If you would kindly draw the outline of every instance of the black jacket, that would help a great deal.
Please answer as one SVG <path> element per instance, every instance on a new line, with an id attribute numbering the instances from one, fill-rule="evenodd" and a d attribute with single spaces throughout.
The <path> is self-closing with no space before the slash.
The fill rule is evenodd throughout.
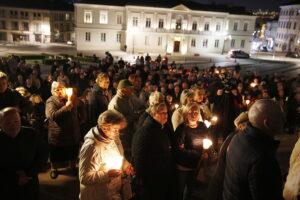
<path id="1" fill-rule="evenodd" d="M 19 134 L 14 138 L 8 137 L 4 132 L 0 131 L 0 175 L 1 181 L 0 186 L 0 191 L 2 196 L 13 200 L 16 199 L 29 199 L 33 200 L 38 199 L 39 182 L 38 181 L 38 172 L 46 165 L 48 157 L 48 149 L 46 144 L 41 138 L 33 129 L 29 128 L 21 127 Z M 24 171 L 26 175 L 33 178 L 28 183 L 22 186 L 18 185 L 19 178 L 18 171 Z"/>
<path id="2" fill-rule="evenodd" d="M 223 192 L 223 200 L 264 200 L 268 199 L 273 200 L 279 200 L 283 199 L 282 194 L 282 183 L 280 167 L 276 159 L 276 150 L 279 144 L 279 142 L 257 129 L 249 125 L 245 130 L 236 134 L 229 145 L 227 150 L 225 174 Z"/>
<path id="3" fill-rule="evenodd" d="M 26 107 L 28 107 L 28 103 L 16 90 L 12 90 L 8 88 L 4 93 L 0 93 L 0 110 L 6 107 L 11 107 L 9 106 L 16 107 L 17 107 L 23 110 Z"/>
<path id="4" fill-rule="evenodd" d="M 109 97 L 104 94 L 104 90 L 101 88 L 100 88 L 96 83 L 92 89 L 92 93 L 91 96 L 89 100 L 89 119 L 90 125 L 91 127 L 97 125 L 97 122 L 99 115 L 108 109 L 109 99 Z"/>
<path id="5" fill-rule="evenodd" d="M 172 155 L 171 142 L 170 138 L 173 131 L 167 126 L 163 127 L 151 117 L 149 116 L 144 123 L 143 127 L 139 128 L 135 134 L 133 141 L 132 148 L 132 152 L 133 162 L 136 172 L 137 176 L 143 179 L 151 178 L 152 175 L 161 175 L 166 176 L 174 166 L 173 156 Z"/>

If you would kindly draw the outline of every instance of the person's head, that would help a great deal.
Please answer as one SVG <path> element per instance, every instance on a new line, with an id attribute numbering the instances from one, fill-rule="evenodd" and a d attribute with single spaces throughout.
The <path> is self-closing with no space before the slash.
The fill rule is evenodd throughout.
<path id="1" fill-rule="evenodd" d="M 53 80 L 51 87 L 51 93 L 53 96 L 57 96 L 61 98 L 67 98 L 66 92 L 65 91 L 66 87 L 62 84 L 58 82 L 54 81 Z"/>
<path id="2" fill-rule="evenodd" d="M 14 89 L 23 97 L 26 98 L 30 97 L 31 94 L 29 92 L 25 87 L 18 87 Z"/>
<path id="3" fill-rule="evenodd" d="M 162 93 L 155 91 L 156 92 L 152 92 L 149 97 L 149 106 L 151 106 L 155 104 L 162 103 L 164 102 L 164 95 Z"/>
<path id="4" fill-rule="evenodd" d="M 186 105 L 191 102 L 194 102 L 195 97 L 195 93 L 192 90 L 186 89 L 184 90 L 183 90 L 180 96 L 180 101 L 181 105 Z"/>
<path id="5" fill-rule="evenodd" d="M 191 125 L 196 125 L 199 120 L 200 116 L 200 105 L 198 103 L 192 102 L 190 103 L 189 103 L 184 107 L 183 112 L 183 118 L 186 123 L 186 124 Z"/>
<path id="6" fill-rule="evenodd" d="M 192 88 L 192 92 L 193 90 L 195 94 L 195 100 L 197 103 L 201 103 L 203 100 L 205 96 L 205 89 L 201 87 L 197 87 L 199 86 Z"/>
<path id="7" fill-rule="evenodd" d="M 0 93 L 4 93 L 7 89 L 8 87 L 8 77 L 4 72 L 0 71 Z"/>
<path id="8" fill-rule="evenodd" d="M 29 98 L 30 101 L 33 105 L 38 104 L 42 102 L 42 99 L 40 95 L 34 94 L 30 96 L 32 97 Z"/>
<path id="9" fill-rule="evenodd" d="M 247 127 L 249 123 L 248 112 L 242 112 L 234 121 L 234 123 L 236 127 L 237 130 L 243 130 Z"/>
<path id="10" fill-rule="evenodd" d="M 136 88 L 134 89 L 140 90 L 142 87 L 142 81 L 140 76 L 139 78 L 139 76 L 135 74 L 130 74 L 132 75 L 129 75 L 128 79 L 131 84 Z"/>
<path id="11" fill-rule="evenodd" d="M 281 133 L 283 128 L 284 122 L 284 116 L 282 110 L 282 109 L 278 103 L 273 100 L 269 99 L 263 99 L 256 101 L 250 108 L 248 114 L 249 120 L 252 125 L 257 128 L 269 135 L 272 136 L 277 133 Z"/>
<path id="12" fill-rule="evenodd" d="M 96 81 L 97 85 L 101 88 L 106 89 L 108 89 L 110 82 L 108 75 L 104 73 L 99 73 L 97 76 Z"/>
<path id="13" fill-rule="evenodd" d="M 160 103 L 158 104 L 152 105 L 150 108 L 149 112 L 153 119 L 157 121 L 157 122 L 163 126 L 167 121 L 168 119 L 168 112 L 167 107 L 165 103 Z"/>
<path id="14" fill-rule="evenodd" d="M 18 134 L 20 132 L 21 126 L 21 121 L 18 109 L 14 107 L 6 107 L 0 111 L 0 127 L 2 131 L 10 137 L 15 138 Z"/>
<path id="15" fill-rule="evenodd" d="M 134 87 L 130 82 L 129 80 L 125 79 L 121 80 L 118 84 L 118 88 L 117 88 L 119 93 L 123 96 L 125 97 L 129 97 L 133 95 L 134 91 Z"/>
<path id="16" fill-rule="evenodd" d="M 98 126 L 102 131 L 109 139 L 114 140 L 120 133 L 119 131 L 124 128 L 126 127 L 127 123 L 125 117 L 119 112 L 115 110 L 107 110 L 100 115 L 98 119 Z"/>

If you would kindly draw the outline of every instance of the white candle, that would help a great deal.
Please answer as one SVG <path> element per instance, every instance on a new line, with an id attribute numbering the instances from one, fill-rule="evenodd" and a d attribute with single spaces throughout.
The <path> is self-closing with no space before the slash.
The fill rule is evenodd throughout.
<path id="1" fill-rule="evenodd" d="M 212 141 L 211 140 L 206 138 L 207 139 L 203 139 L 203 149 L 209 149 L 211 147 L 212 143 Z"/>
<path id="2" fill-rule="evenodd" d="M 218 117 L 217 116 L 213 116 L 211 120 L 213 121 L 217 121 L 218 119 Z"/>
<path id="3" fill-rule="evenodd" d="M 179 104 L 175 104 L 175 108 L 176 110 L 179 106 Z"/>
<path id="4" fill-rule="evenodd" d="M 204 123 L 208 129 L 211 125 L 211 122 L 207 121 L 209 120 L 204 120 Z"/>
<path id="5" fill-rule="evenodd" d="M 250 87 L 254 87 L 252 88 L 256 87 L 257 84 L 253 82 L 250 84 Z"/>
<path id="6" fill-rule="evenodd" d="M 66 95 L 70 97 L 71 95 L 72 97 L 73 92 L 73 88 L 66 88 L 65 91 L 66 91 Z"/>
<path id="7" fill-rule="evenodd" d="M 250 100 L 246 100 L 246 104 L 249 105 L 250 104 Z"/>
<path id="8" fill-rule="evenodd" d="M 123 162 L 123 157 L 121 156 L 113 156 L 115 157 L 110 157 L 105 160 L 106 165 L 107 169 L 121 169 Z"/>

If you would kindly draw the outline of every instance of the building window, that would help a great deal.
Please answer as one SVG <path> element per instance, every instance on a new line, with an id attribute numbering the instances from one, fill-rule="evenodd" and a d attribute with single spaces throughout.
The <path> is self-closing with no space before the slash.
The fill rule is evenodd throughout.
<path id="1" fill-rule="evenodd" d="M 92 11 L 84 11 L 84 23 L 92 23 Z"/>
<path id="2" fill-rule="evenodd" d="M 0 32 L 0 41 L 6 41 L 7 39 L 7 33 L 5 32 Z"/>
<path id="3" fill-rule="evenodd" d="M 70 20 L 70 15 L 71 14 L 67 13 L 65 15 L 65 20 L 68 21 Z"/>
<path id="4" fill-rule="evenodd" d="M 204 31 L 209 31 L 209 23 L 205 23 L 204 27 Z"/>
<path id="5" fill-rule="evenodd" d="M 296 21 L 295 23 L 294 21 L 294 25 L 293 29 L 295 30 L 297 25 Z"/>
<path id="6" fill-rule="evenodd" d="M 247 31 L 248 29 L 248 23 L 244 23 L 243 30 L 243 31 Z"/>
<path id="7" fill-rule="evenodd" d="M 6 25 L 5 21 L 0 21 L 0 29 L 6 29 Z"/>
<path id="8" fill-rule="evenodd" d="M 122 24 L 122 15 L 117 15 L 117 24 Z"/>
<path id="9" fill-rule="evenodd" d="M 176 27 L 175 25 L 176 30 L 181 30 L 182 26 L 182 20 L 180 19 L 179 18 L 176 22 Z"/>
<path id="10" fill-rule="evenodd" d="M 85 35 L 85 41 L 91 41 L 91 33 L 90 32 L 86 32 Z"/>
<path id="11" fill-rule="evenodd" d="M 117 33 L 117 42 L 120 43 L 121 43 L 121 33 Z"/>
<path id="12" fill-rule="evenodd" d="M 19 27 L 17 26 L 19 26 L 18 23 L 19 22 L 14 21 L 11 23 L 12 29 L 13 30 L 19 30 Z"/>
<path id="13" fill-rule="evenodd" d="M 34 24 L 34 31 L 37 32 L 41 32 L 41 24 L 37 23 L 38 24 Z"/>
<path id="14" fill-rule="evenodd" d="M 5 10 L 1 9 L 0 10 L 0 17 L 4 18 L 5 16 L 6 18 Z"/>
<path id="15" fill-rule="evenodd" d="M 245 40 L 241 40 L 241 48 L 244 48 L 245 46 Z"/>
<path id="16" fill-rule="evenodd" d="M 10 11 L 10 18 L 17 19 L 18 17 L 18 11 Z"/>
<path id="17" fill-rule="evenodd" d="M 29 31 L 29 23 L 27 22 L 23 22 L 22 25 L 22 29 L 25 31 Z"/>
<path id="18" fill-rule="evenodd" d="M 133 21 L 132 26 L 137 27 L 138 25 L 138 17 L 133 17 Z"/>
<path id="19" fill-rule="evenodd" d="M 34 12 L 33 15 L 33 19 L 36 20 L 40 20 L 41 18 L 41 13 L 38 13 Z"/>
<path id="20" fill-rule="evenodd" d="M 162 46 L 162 37 L 158 37 L 158 46 Z"/>
<path id="21" fill-rule="evenodd" d="M 219 24 L 220 23 L 216 24 L 216 31 L 219 32 L 220 30 L 221 25 Z"/>
<path id="22" fill-rule="evenodd" d="M 237 31 L 238 27 L 238 23 L 236 22 L 234 22 L 233 30 L 236 31 Z"/>
<path id="23" fill-rule="evenodd" d="M 159 19 L 158 29 L 159 28 L 161 29 L 164 28 L 164 20 L 163 19 Z"/>
<path id="24" fill-rule="evenodd" d="M 149 44 L 149 36 L 145 36 L 145 45 L 148 46 Z"/>
<path id="25" fill-rule="evenodd" d="M 22 11 L 20 12 L 21 18 L 22 19 L 28 19 L 28 12 L 24 12 Z"/>
<path id="26" fill-rule="evenodd" d="M 146 28 L 150 28 L 151 26 L 151 18 L 146 18 Z"/>
<path id="27" fill-rule="evenodd" d="M 192 25 L 192 30 L 197 30 L 197 22 L 195 20 Z"/>
<path id="28" fill-rule="evenodd" d="M 208 45 L 208 39 L 204 39 L 203 42 L 203 47 L 207 47 Z"/>
<path id="29" fill-rule="evenodd" d="M 214 47 L 217 48 L 219 47 L 219 40 L 215 40 Z"/>
<path id="30" fill-rule="evenodd" d="M 108 22 L 108 12 L 106 11 L 100 11 L 100 19 L 99 20 L 100 24 L 107 24 Z"/>
<path id="31" fill-rule="evenodd" d="M 196 39 L 193 38 L 191 41 L 191 45 L 192 47 L 196 47 Z"/>
<path id="32" fill-rule="evenodd" d="M 101 33 L 101 42 L 106 42 L 106 33 Z"/>
<path id="33" fill-rule="evenodd" d="M 232 39 L 231 42 L 231 46 L 232 48 L 235 47 L 235 39 Z"/>

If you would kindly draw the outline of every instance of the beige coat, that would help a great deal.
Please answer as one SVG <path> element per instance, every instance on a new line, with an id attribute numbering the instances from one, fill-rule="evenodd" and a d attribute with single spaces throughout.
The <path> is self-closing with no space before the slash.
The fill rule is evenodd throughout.
<path id="1" fill-rule="evenodd" d="M 119 138 L 115 140 L 110 140 L 105 138 L 99 134 L 97 127 L 93 127 L 88 133 L 85 137 L 85 141 L 81 149 L 79 157 L 80 158 L 79 167 L 80 191 L 80 200 L 127 200 L 122 198 L 121 191 L 122 182 L 121 181 L 121 176 L 116 178 L 111 179 L 107 173 L 108 169 L 106 161 L 112 158 L 121 156 L 125 159 L 123 159 L 122 169 L 125 170 L 129 165 L 129 164 L 124 157 L 123 152 L 123 148 Z"/>
<path id="2" fill-rule="evenodd" d="M 300 138 L 299 138 L 292 152 L 290 159 L 290 166 L 289 171 L 286 182 L 284 188 L 283 195 L 285 199 L 286 200 L 297 200 L 297 196 L 299 195 L 300 197 Z"/>

